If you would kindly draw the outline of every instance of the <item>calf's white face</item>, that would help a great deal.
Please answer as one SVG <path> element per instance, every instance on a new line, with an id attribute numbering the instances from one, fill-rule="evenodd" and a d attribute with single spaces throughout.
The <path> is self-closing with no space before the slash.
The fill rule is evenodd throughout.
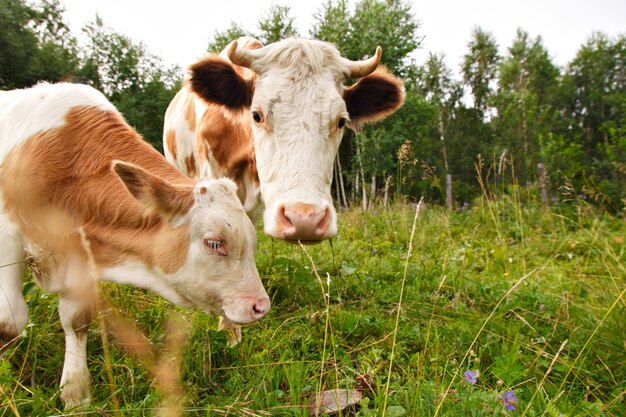
<path id="1" fill-rule="evenodd" d="M 174 291 L 187 302 L 211 315 L 220 315 L 236 323 L 250 323 L 263 317 L 270 309 L 269 298 L 261 282 L 255 263 L 256 238 L 254 227 L 245 212 L 237 196 L 235 183 L 227 179 L 213 180 L 199 179 L 193 191 L 193 204 L 186 214 L 178 216 L 167 208 L 168 203 L 164 200 L 157 204 L 165 208 L 160 210 L 165 214 L 174 214 L 169 221 L 174 227 L 186 225 L 189 232 L 188 252 L 184 264 L 178 269 L 165 272 L 167 281 Z M 168 193 L 167 189 L 153 187 L 150 191 L 143 186 L 151 182 L 151 174 L 129 164 L 116 162 L 113 167 L 130 192 L 149 210 L 155 201 Z M 145 197 L 151 193 L 155 193 L 153 197 Z"/>
<path id="2" fill-rule="evenodd" d="M 215 56 L 206 58 L 191 66 L 189 84 L 193 92 L 208 103 L 218 103 L 234 110 L 249 111 L 261 192 L 266 208 L 264 214 L 265 234 L 289 241 L 318 242 L 337 234 L 336 214 L 330 193 L 334 162 L 345 127 L 356 128 L 363 124 L 385 118 L 402 105 L 404 96 L 402 83 L 382 67 L 378 67 L 382 52 L 380 46 L 371 59 L 355 62 L 342 58 L 333 45 L 315 40 L 288 39 L 257 49 L 241 49 L 234 40 L 221 55 L 230 57 L 230 62 Z M 237 74 L 232 64 L 250 68 L 257 75 L 251 79 L 244 79 Z M 356 84 L 346 88 L 343 83 L 352 78 L 360 79 Z"/>

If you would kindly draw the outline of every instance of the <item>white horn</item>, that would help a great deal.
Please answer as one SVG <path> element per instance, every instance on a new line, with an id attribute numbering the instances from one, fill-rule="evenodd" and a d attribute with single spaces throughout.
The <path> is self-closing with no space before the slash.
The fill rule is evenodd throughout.
<path id="1" fill-rule="evenodd" d="M 382 48 L 378 45 L 374 56 L 368 59 L 363 60 L 359 61 L 349 61 L 349 78 L 360 78 L 367 75 L 371 74 L 378 66 L 380 62 L 382 54 Z"/>
<path id="2" fill-rule="evenodd" d="M 231 44 L 227 46 L 226 51 L 227 56 L 233 64 L 248 68 L 251 68 L 251 66 L 255 60 L 255 56 L 250 50 L 239 48 L 237 40 L 231 42 Z"/>

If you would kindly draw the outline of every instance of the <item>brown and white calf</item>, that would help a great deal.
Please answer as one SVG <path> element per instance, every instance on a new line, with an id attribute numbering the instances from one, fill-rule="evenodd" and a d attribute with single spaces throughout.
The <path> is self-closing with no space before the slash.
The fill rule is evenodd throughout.
<path id="1" fill-rule="evenodd" d="M 366 123 L 383 119 L 397 110 L 404 103 L 403 83 L 379 65 L 383 49 L 378 47 L 373 58 L 356 62 L 343 58 L 332 44 L 314 40 L 288 39 L 262 47 L 256 39 L 241 38 L 231 43 L 220 55 L 209 55 L 189 67 L 189 75 L 183 87 L 167 109 L 164 130 L 164 151 L 167 159 L 188 175 L 228 176 L 238 183 L 241 201 L 254 222 L 265 205 L 264 230 L 268 235 L 288 241 L 318 242 L 337 234 L 336 215 L 330 193 L 334 162 L 345 127 L 356 129 Z M 359 79 L 351 86 L 343 85 L 351 79 Z"/>
<path id="2" fill-rule="evenodd" d="M 88 400 L 90 379 L 85 357 L 87 332 L 95 300 L 95 280 L 105 280 L 150 289 L 178 305 L 198 308 L 209 314 L 220 315 L 235 323 L 250 323 L 269 312 L 270 303 L 255 266 L 255 231 L 237 196 L 235 184 L 229 179 L 191 179 L 176 169 L 134 131 L 103 95 L 88 86 L 69 84 L 41 84 L 29 89 L 0 92 L 0 349 L 20 335 L 27 321 L 27 306 L 21 293 L 25 256 L 33 257 L 36 266 L 38 282 L 44 289 L 59 294 L 59 312 L 66 339 L 65 362 L 61 379 L 62 398 L 68 406 Z"/>

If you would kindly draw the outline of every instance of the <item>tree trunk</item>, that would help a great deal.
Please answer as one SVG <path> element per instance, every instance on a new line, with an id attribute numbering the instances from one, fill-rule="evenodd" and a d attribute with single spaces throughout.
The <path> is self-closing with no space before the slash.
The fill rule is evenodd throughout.
<path id="1" fill-rule="evenodd" d="M 446 174 L 446 205 L 448 210 L 452 210 L 452 177 L 450 174 Z"/>
<path id="2" fill-rule="evenodd" d="M 540 185 L 540 190 L 541 200 L 543 204 L 547 206 L 549 204 L 547 188 L 546 189 L 547 178 L 544 164 L 541 162 L 537 164 L 538 174 Z"/>
<path id="3" fill-rule="evenodd" d="M 342 168 L 340 160 L 339 154 L 337 154 L 336 159 L 336 166 L 339 188 L 340 195 L 341 199 L 339 200 L 344 208 L 347 208 L 348 206 L 347 198 L 343 179 Z"/>
<path id="4" fill-rule="evenodd" d="M 386 207 L 387 207 L 388 203 L 388 192 L 389 188 L 392 178 L 392 176 L 388 175 L 390 176 L 387 176 L 385 181 L 384 190 L 383 206 Z"/>
<path id="5" fill-rule="evenodd" d="M 375 202 L 376 198 L 377 185 L 376 182 L 376 176 L 372 175 L 371 183 L 370 186 L 370 190 L 369 207 L 372 207 Z"/>

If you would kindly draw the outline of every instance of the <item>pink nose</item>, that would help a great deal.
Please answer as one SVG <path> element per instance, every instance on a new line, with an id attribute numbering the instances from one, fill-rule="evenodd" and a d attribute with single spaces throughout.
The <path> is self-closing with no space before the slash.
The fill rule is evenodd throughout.
<path id="1" fill-rule="evenodd" d="M 252 311 L 251 313 L 254 320 L 257 320 L 263 317 L 266 313 L 270 311 L 270 301 L 268 297 L 261 297 L 254 302 L 252 306 Z"/>
<path id="2" fill-rule="evenodd" d="M 323 240 L 326 236 L 331 217 L 331 210 L 327 207 L 320 206 L 302 203 L 293 203 L 279 207 L 278 214 L 278 225 L 281 236 L 288 241 L 317 242 Z"/>

